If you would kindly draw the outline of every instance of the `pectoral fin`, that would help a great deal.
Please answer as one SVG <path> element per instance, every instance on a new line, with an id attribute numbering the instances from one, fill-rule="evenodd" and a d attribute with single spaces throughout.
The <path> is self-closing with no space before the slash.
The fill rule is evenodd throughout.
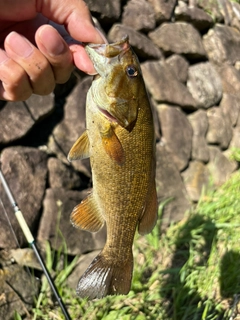
<path id="1" fill-rule="evenodd" d="M 84 131 L 84 132 L 78 139 L 74 144 L 71 149 L 68 155 L 68 161 L 79 160 L 81 160 L 89 157 L 89 140 L 87 132 L 88 131 Z"/>
<path id="2" fill-rule="evenodd" d="M 123 148 L 118 138 L 110 124 L 100 129 L 100 133 L 102 141 L 103 146 L 106 152 L 112 160 L 116 161 L 118 165 L 122 165 L 123 164 L 125 160 L 125 156 Z"/>
<path id="3" fill-rule="evenodd" d="M 157 199 L 156 187 L 155 186 L 155 180 L 149 191 L 147 200 L 142 214 L 139 220 L 138 231 L 141 235 L 147 234 L 147 233 L 151 232 L 155 225 L 157 220 L 157 212 L 158 208 Z"/>
<path id="4" fill-rule="evenodd" d="M 104 224 L 104 220 L 102 215 L 98 207 L 92 194 L 91 194 L 78 205 L 74 208 L 72 213 L 71 214 L 70 219 L 73 225 L 78 228 L 91 232 L 96 232 L 100 230 L 103 226 Z"/>

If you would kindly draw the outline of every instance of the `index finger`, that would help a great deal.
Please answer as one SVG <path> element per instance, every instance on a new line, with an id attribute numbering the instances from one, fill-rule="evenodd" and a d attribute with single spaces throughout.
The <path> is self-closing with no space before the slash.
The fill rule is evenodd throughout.
<path id="1" fill-rule="evenodd" d="M 83 42 L 102 43 L 104 42 L 102 38 L 95 28 L 92 19 L 90 12 L 86 4 L 83 0 L 57 0 L 36 0 L 37 10 L 50 19 L 59 24 L 64 24 L 64 25 L 71 36 L 75 39 Z"/>
<path id="2" fill-rule="evenodd" d="M 49 19 L 59 24 L 63 24 L 69 33 L 73 38 L 82 42 L 103 43 L 104 41 L 97 30 L 95 29 L 90 12 L 86 4 L 83 0 L 44 0 L 7 0 L 9 1 L 0 0 L 0 19 L 10 21 L 20 21 L 32 19 L 39 13 L 41 13 Z"/>

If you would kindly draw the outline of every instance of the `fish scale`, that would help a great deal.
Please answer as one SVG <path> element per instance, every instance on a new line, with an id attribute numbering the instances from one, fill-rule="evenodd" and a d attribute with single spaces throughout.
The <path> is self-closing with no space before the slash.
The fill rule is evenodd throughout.
<path id="1" fill-rule="evenodd" d="M 75 207 L 71 215 L 71 220 L 74 226 L 87 231 L 96 232 L 106 223 L 107 229 L 107 238 L 106 243 L 102 251 L 93 261 L 80 279 L 77 288 L 77 293 L 82 297 L 86 297 L 90 299 L 101 298 L 106 295 L 121 294 L 126 294 L 130 291 L 133 268 L 132 246 L 136 229 L 142 234 L 150 232 L 156 223 L 157 215 L 157 202 L 155 180 L 155 144 L 153 118 L 150 104 L 143 80 L 139 63 L 126 37 L 120 41 L 112 44 L 102 45 L 90 45 L 85 48 L 93 62 L 98 74 L 94 79 L 87 96 L 86 113 L 86 123 L 87 129 L 70 150 L 69 160 L 82 159 L 89 156 L 92 169 L 93 190 L 90 196 L 81 203 Z"/>

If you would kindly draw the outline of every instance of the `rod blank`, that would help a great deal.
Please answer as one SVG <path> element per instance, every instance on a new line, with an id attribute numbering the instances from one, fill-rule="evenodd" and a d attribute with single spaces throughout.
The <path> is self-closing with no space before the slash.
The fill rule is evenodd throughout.
<path id="1" fill-rule="evenodd" d="M 35 243 L 34 238 L 30 230 L 22 213 L 18 207 L 16 202 L 1 170 L 0 168 L 0 179 L 2 183 L 4 189 L 11 204 L 12 205 L 15 212 L 15 215 L 22 230 L 26 238 L 26 239 L 33 249 L 38 260 L 46 277 L 49 284 L 54 294 L 63 313 L 66 320 L 71 320 L 71 318 L 60 296 L 52 278 L 46 267 L 46 266 Z"/>

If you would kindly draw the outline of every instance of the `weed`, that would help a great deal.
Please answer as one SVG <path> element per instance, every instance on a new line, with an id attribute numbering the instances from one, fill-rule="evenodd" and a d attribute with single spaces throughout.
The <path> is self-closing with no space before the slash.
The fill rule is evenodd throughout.
<path id="1" fill-rule="evenodd" d="M 134 256 L 135 264 L 131 291 L 125 296 L 117 296 L 91 301 L 77 297 L 76 293 L 66 285 L 66 280 L 76 264 L 77 257 L 69 264 L 66 258 L 67 248 L 63 238 L 62 248 L 57 252 L 53 252 L 49 244 L 46 244 L 46 260 L 48 268 L 55 278 L 56 285 L 67 307 L 72 319 L 102 320 L 141 320 L 145 319 L 154 320 L 218 320 L 237 319 L 240 289 L 240 254 L 239 250 L 240 236 L 240 172 L 235 172 L 229 181 L 216 191 L 208 190 L 206 194 L 203 193 L 201 199 L 196 207 L 186 214 L 184 220 L 169 227 L 165 233 L 161 234 L 161 218 L 158 222 L 152 233 L 144 237 L 136 235 L 134 246 Z M 36 302 L 33 319 L 63 319 L 61 312 L 55 303 L 45 280 L 43 278 L 41 291 Z M 21 320 L 20 316 L 16 314 L 14 319 Z M 159 209 L 159 216 L 161 216 L 162 210 L 162 205 Z"/>

